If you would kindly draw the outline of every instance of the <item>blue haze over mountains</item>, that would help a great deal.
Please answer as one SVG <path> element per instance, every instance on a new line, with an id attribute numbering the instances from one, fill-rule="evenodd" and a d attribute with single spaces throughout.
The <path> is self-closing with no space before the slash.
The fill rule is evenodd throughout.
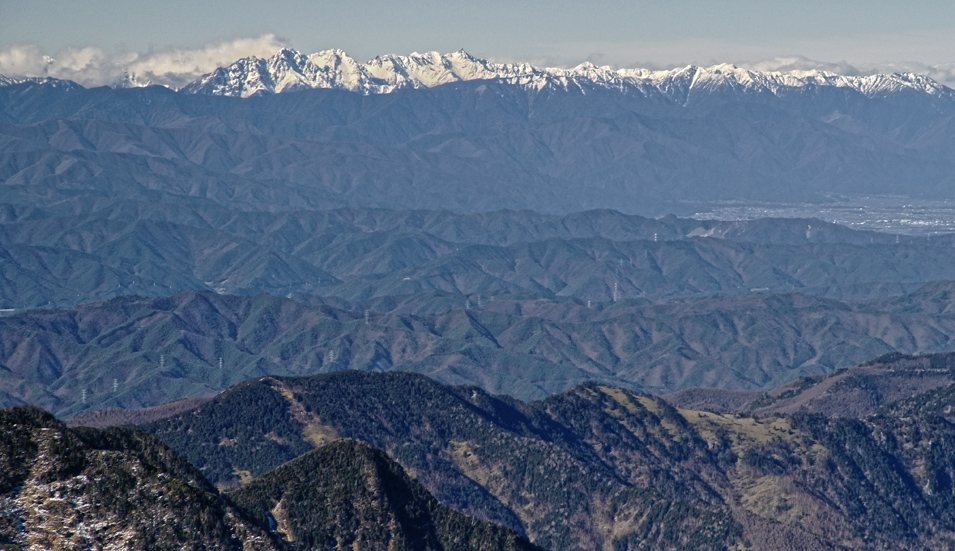
<path id="1" fill-rule="evenodd" d="M 526 398 L 538 398 L 588 379 L 662 393 L 701 384 L 755 389 L 850 365 L 884 352 L 950 351 L 949 287 L 955 268 L 953 236 L 918 238 L 852 230 L 815 220 L 704 221 L 675 217 L 709 207 L 714 201 L 823 202 L 831 195 L 901 194 L 930 199 L 950 198 L 955 170 L 955 92 L 920 76 L 896 75 L 847 79 L 821 74 L 788 77 L 719 66 L 619 78 L 593 66 L 551 75 L 529 68 L 499 78 L 396 87 L 388 93 L 295 85 L 306 72 L 304 56 L 285 50 L 269 60 L 239 62 L 178 91 L 156 86 L 90 89 L 59 80 L 5 80 L 0 99 L 0 309 L 61 308 L 63 313 L 27 312 L 0 322 L 9 335 L 30 335 L 4 351 L 5 405 L 28 402 L 73 415 L 100 405 L 143 406 L 182 396 L 213 393 L 241 379 L 269 373 L 305 374 L 336 369 L 409 369 Z M 105 358 L 125 370 L 130 393 L 76 403 L 72 375 L 108 389 L 113 379 L 94 370 Z M 277 313 L 300 307 L 252 296 L 259 293 L 288 297 L 337 327 L 329 334 L 302 333 Z M 765 348 L 769 337 L 746 311 L 773 311 L 782 346 Z M 241 296 L 204 317 L 192 311 L 210 292 Z M 360 322 L 367 310 L 404 329 L 388 336 L 371 332 Z M 159 323 L 152 341 L 121 339 L 146 319 Z M 137 298 L 85 306 L 79 304 L 126 295 L 166 297 L 178 292 L 170 307 Z M 232 378 L 206 372 L 234 345 Z M 153 347 L 168 351 L 170 363 L 157 380 Z M 566 336 L 590 331 L 585 354 Z M 264 89 L 229 88 L 235 75 L 243 83 L 272 83 Z M 229 319 L 243 334 L 222 333 L 216 318 Z M 888 328 L 877 332 L 865 323 L 873 318 Z M 454 59 L 479 63 L 460 51 Z M 546 366 L 561 368 L 548 379 Z"/>
<path id="2" fill-rule="evenodd" d="M 361 68 L 335 50 L 307 56 L 284 49 L 270 59 L 243 59 L 177 91 L 157 86 L 87 88 L 57 79 L 0 80 L 0 408 L 0 429 L 0 502 L 0 548 L 65 547 L 302 549 L 320 547 L 381 549 L 801 549 L 943 549 L 955 542 L 955 234 L 915 236 L 863 231 L 809 218 L 706 221 L 685 215 L 731 204 L 823 205 L 836 196 L 895 196 L 945 206 L 955 182 L 955 92 L 920 76 L 903 74 L 853 78 L 819 73 L 763 74 L 725 66 L 658 72 L 609 70 L 587 64 L 569 71 L 498 65 L 457 54 L 377 58 Z"/>
<path id="3" fill-rule="evenodd" d="M 586 68 L 562 76 L 533 72 L 487 81 L 459 81 L 429 88 L 398 87 L 393 93 L 364 95 L 329 89 L 304 90 L 304 85 L 288 85 L 275 95 L 279 79 L 300 78 L 308 58 L 287 50 L 250 68 L 238 61 L 223 82 L 214 74 L 177 93 L 161 88 L 85 90 L 64 81 L 27 82 L 2 88 L 0 99 L 6 139 L 3 177 L 8 191 L 41 181 L 52 187 L 131 197 L 149 191 L 225 203 L 248 211 L 349 206 L 484 211 L 513 207 L 557 214 L 604 207 L 643 215 L 688 212 L 711 200 L 820 201 L 827 194 L 895 194 L 948 198 L 952 187 L 955 96 L 951 90 L 922 77 L 899 75 L 861 79 L 846 86 L 830 77 L 792 79 L 723 67 L 675 71 L 659 79 L 627 80 Z M 243 93 L 244 79 L 271 84 L 247 101 L 212 96 Z M 148 177 L 140 171 L 146 161 L 152 166 Z M 143 190 L 119 184 L 135 180 Z M 343 87 L 333 80 L 322 85 Z"/>

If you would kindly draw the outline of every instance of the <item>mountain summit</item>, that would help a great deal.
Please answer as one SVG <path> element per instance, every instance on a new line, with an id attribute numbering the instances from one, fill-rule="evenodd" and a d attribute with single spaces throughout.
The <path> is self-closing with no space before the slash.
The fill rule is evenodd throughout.
<path id="1" fill-rule="evenodd" d="M 444 55 L 434 52 L 423 54 L 414 53 L 409 56 L 385 55 L 361 64 L 339 49 L 327 50 L 306 56 L 296 51 L 284 48 L 268 59 L 250 57 L 241 59 L 227 67 L 219 68 L 183 88 L 183 92 L 214 95 L 247 97 L 259 93 L 276 93 L 314 88 L 342 89 L 367 94 L 388 93 L 401 88 L 425 88 L 456 81 L 488 79 L 546 78 L 547 72 L 525 64 L 515 65 L 494 64 L 471 56 L 462 50 Z"/>
<path id="2" fill-rule="evenodd" d="M 691 66 L 669 70 L 616 69 L 587 62 L 571 69 L 541 68 L 525 63 L 501 64 L 473 57 L 463 50 L 442 55 L 437 52 L 413 53 L 409 56 L 387 55 L 377 57 L 362 65 L 338 48 L 307 55 L 284 47 L 269 59 L 247 57 L 205 75 L 183 88 L 188 93 L 243 97 L 264 93 L 277 93 L 314 88 L 342 89 L 365 94 L 389 93 L 401 88 L 426 88 L 457 81 L 482 80 L 499 80 L 533 89 L 540 89 L 551 86 L 585 89 L 594 86 L 655 96 L 665 96 L 683 103 L 692 101 L 692 92 L 724 89 L 750 93 L 780 95 L 794 88 L 831 87 L 851 89 L 870 98 L 897 92 L 913 91 L 936 97 L 955 98 L 955 92 L 925 76 L 908 73 L 854 77 L 819 71 L 771 72 L 750 71 L 727 63 L 706 68 Z"/>

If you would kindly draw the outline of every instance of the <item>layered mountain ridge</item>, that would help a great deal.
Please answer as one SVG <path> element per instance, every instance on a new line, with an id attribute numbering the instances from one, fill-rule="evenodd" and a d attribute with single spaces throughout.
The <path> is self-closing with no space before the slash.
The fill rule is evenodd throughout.
<path id="1" fill-rule="evenodd" d="M 181 90 L 190 93 L 246 97 L 259 93 L 275 93 L 313 88 L 337 88 L 367 94 L 389 93 L 398 89 L 431 87 L 452 82 L 474 80 L 499 80 L 537 90 L 552 86 L 584 89 L 591 86 L 666 97 L 678 103 L 691 102 L 694 91 L 709 92 L 726 89 L 749 93 L 785 94 L 787 89 L 815 86 L 847 88 L 871 98 L 906 91 L 915 91 L 935 97 L 952 99 L 955 92 L 925 76 L 908 73 L 880 74 L 862 77 L 844 76 L 822 71 L 767 72 L 752 71 L 729 64 L 721 64 L 708 67 L 687 66 L 670 70 L 616 69 L 587 62 L 570 69 L 536 67 L 526 63 L 496 63 L 473 57 L 463 50 L 443 55 L 435 52 L 380 56 L 362 64 L 337 49 L 306 55 L 290 49 L 282 49 L 270 58 L 247 57 L 203 76 Z"/>
<path id="2" fill-rule="evenodd" d="M 507 296 L 463 297 L 451 295 L 413 296 L 383 300 L 373 304 L 386 312 L 330 307 L 315 296 L 315 305 L 265 295 L 237 296 L 185 292 L 162 298 L 123 297 L 62 311 L 38 310 L 0 319 L 0 406 L 31 403 L 68 416 L 106 407 L 138 408 L 189 397 L 210 396 L 242 380 L 265 375 L 306 375 L 343 370 L 420 372 L 450 384 L 475 384 L 489 391 L 525 399 L 542 398 L 587 380 L 643 391 L 664 393 L 695 386 L 762 390 L 804 376 L 830 372 L 890 352 L 917 353 L 951 351 L 955 342 L 954 283 L 942 282 L 896 299 L 855 303 L 798 295 L 753 294 L 743 297 L 655 303 L 644 300 L 588 305 L 577 300 Z"/>
<path id="3" fill-rule="evenodd" d="M 533 89 L 504 79 L 460 80 L 437 86 L 366 95 L 342 89 L 303 89 L 296 72 L 267 76 L 267 85 L 298 93 L 263 93 L 244 99 L 151 87 L 126 89 L 87 88 L 65 81 L 35 81 L 0 87 L 0 202 L 45 207 L 88 198 L 217 205 L 247 211 L 323 210 L 339 207 L 425 208 L 478 213 L 508 208 L 560 214 L 602 207 L 655 216 L 712 209 L 714 201 L 825 202 L 829 196 L 901 195 L 951 198 L 955 105 L 949 89 L 922 87 L 918 78 L 874 77 L 853 87 L 810 83 L 786 87 L 751 76 L 725 76 L 722 69 L 710 79 L 695 69 L 639 88 L 596 85 L 591 81 Z M 254 95 L 261 86 L 252 83 L 242 89 Z"/>
<path id="4" fill-rule="evenodd" d="M 655 220 L 608 211 L 589 211 L 561 217 L 509 211 L 469 215 L 435 211 L 395 211 L 360 209 L 255 214 L 221 208 L 118 202 L 103 204 L 59 202 L 52 210 L 0 205 L 0 309 L 70 307 L 80 302 L 128 294 L 160 296 L 181 290 L 211 290 L 226 294 L 320 295 L 354 302 L 425 293 L 488 294 L 515 293 L 572 297 L 585 301 L 751 293 L 751 288 L 774 292 L 798 292 L 832 298 L 875 298 L 910 291 L 929 281 L 949 279 L 955 268 L 950 252 L 955 240 L 950 236 L 922 239 L 851 230 L 816 220 L 767 220 L 744 222 L 709 222 L 671 217 Z"/>

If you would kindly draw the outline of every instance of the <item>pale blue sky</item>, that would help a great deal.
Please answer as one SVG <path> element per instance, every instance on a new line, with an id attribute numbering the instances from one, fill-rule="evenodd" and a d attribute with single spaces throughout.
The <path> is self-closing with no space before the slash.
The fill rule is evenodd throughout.
<path id="1" fill-rule="evenodd" d="M 586 60 L 619 66 L 674 66 L 688 63 L 755 62 L 776 57 L 799 55 L 823 62 L 846 62 L 857 65 L 911 62 L 934 65 L 955 63 L 955 2 L 938 0 L 904 2 L 880 0 L 805 1 L 759 0 L 672 0 L 665 2 L 530 0 L 517 3 L 492 0 L 477 2 L 420 0 L 331 2 L 296 0 L 268 3 L 243 1 L 31 0 L 0 0 L 0 49 L 27 44 L 37 46 L 36 51 L 55 56 L 65 48 L 97 47 L 109 54 L 162 52 L 174 49 L 200 49 L 209 44 L 272 34 L 276 41 L 307 53 L 340 47 L 361 62 L 378 54 L 436 50 L 446 52 L 463 48 L 478 56 L 504 61 L 526 61 L 538 64 L 570 66 Z"/>

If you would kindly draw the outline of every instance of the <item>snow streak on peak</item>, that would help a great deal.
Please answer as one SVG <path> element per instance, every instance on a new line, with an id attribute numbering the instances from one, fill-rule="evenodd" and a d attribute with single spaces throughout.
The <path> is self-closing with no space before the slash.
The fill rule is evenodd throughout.
<path id="1" fill-rule="evenodd" d="M 365 63 L 358 62 L 338 48 L 307 55 L 285 47 L 268 58 L 247 57 L 202 76 L 181 89 L 187 93 L 242 97 L 318 88 L 340 89 L 365 94 L 382 94 L 405 88 L 426 88 L 458 81 L 481 80 L 499 80 L 534 90 L 550 88 L 576 89 L 585 93 L 595 88 L 667 98 L 681 104 L 689 104 L 713 92 L 728 91 L 737 93 L 778 95 L 801 89 L 832 87 L 850 89 L 871 98 L 911 92 L 955 101 L 955 92 L 926 76 L 909 73 L 880 74 L 868 76 L 845 76 L 822 71 L 761 72 L 724 64 L 705 67 L 689 66 L 670 70 L 616 69 L 587 62 L 570 69 L 541 68 L 525 63 L 495 63 L 473 57 L 463 50 L 446 54 L 434 52 L 379 56 Z M 128 76 L 120 86 L 139 86 L 149 84 Z M 0 81 L 0 85 L 13 84 L 6 79 Z"/>
<path id="2" fill-rule="evenodd" d="M 402 88 L 423 88 L 462 80 L 513 78 L 515 66 L 523 73 L 531 73 L 532 67 L 524 65 L 498 65 L 474 58 L 462 50 L 444 55 L 434 52 L 404 56 L 391 55 L 379 56 L 363 64 L 356 61 L 340 49 L 327 50 L 306 56 L 292 50 L 283 49 L 267 60 L 251 57 L 242 59 L 227 67 L 220 68 L 183 88 L 185 92 L 246 97 L 261 93 L 273 93 L 310 88 L 334 88 L 369 94 L 387 93 Z"/>

